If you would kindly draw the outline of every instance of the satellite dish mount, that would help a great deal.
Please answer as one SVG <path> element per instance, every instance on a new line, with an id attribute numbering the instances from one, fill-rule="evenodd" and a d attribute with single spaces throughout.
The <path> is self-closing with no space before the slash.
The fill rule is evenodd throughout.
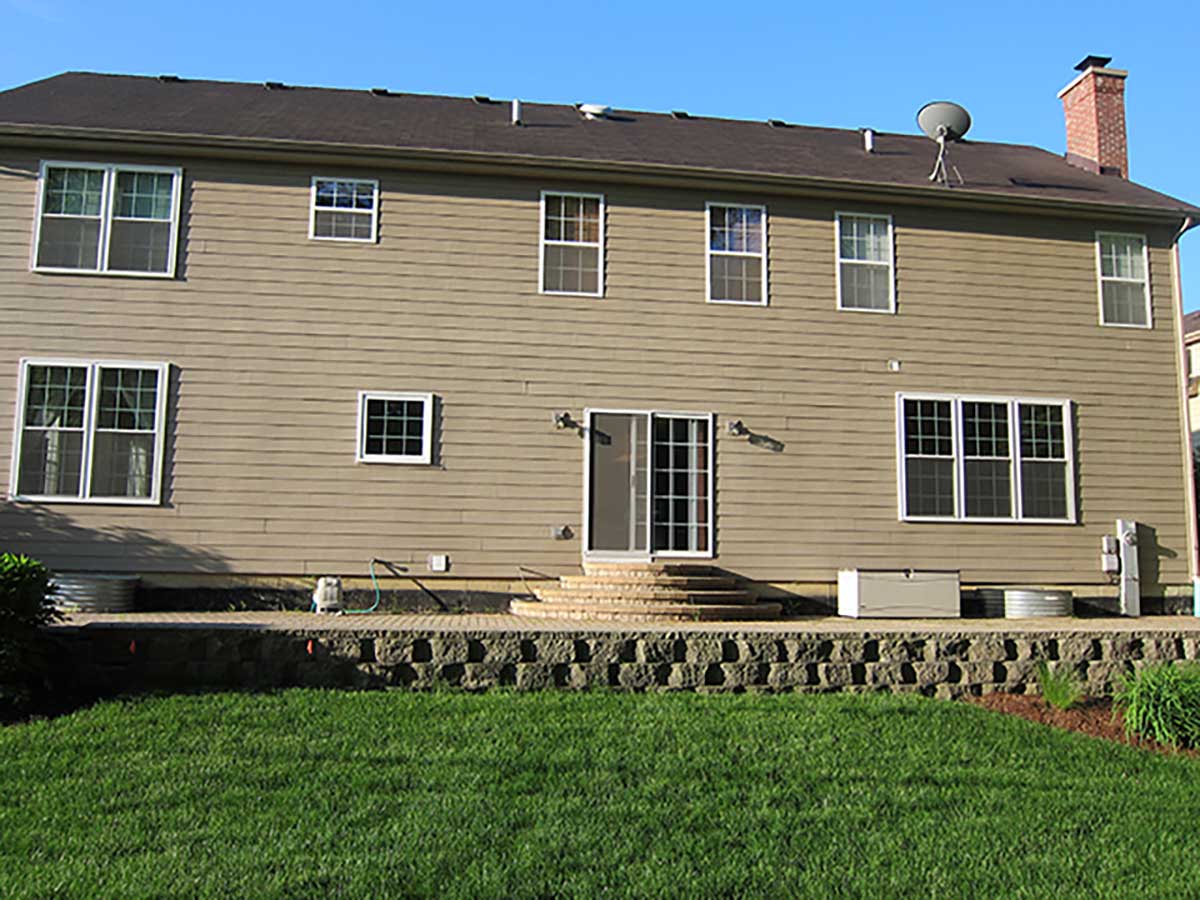
<path id="1" fill-rule="evenodd" d="M 971 126 L 971 118 L 966 109 L 959 105 L 948 101 L 934 101 L 923 106 L 917 115 L 917 122 L 923 133 L 938 144 L 938 155 L 928 180 L 938 182 L 947 187 L 951 187 L 951 171 L 960 186 L 965 183 L 957 167 L 950 161 L 948 144 L 962 139 Z"/>

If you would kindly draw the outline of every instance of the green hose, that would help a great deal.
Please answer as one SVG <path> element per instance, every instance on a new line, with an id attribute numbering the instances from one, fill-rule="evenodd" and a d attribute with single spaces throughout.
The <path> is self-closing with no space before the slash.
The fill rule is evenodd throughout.
<path id="1" fill-rule="evenodd" d="M 379 606 L 381 598 L 381 592 L 375 570 L 376 559 L 372 558 L 369 565 L 370 575 L 374 589 L 375 598 L 374 602 L 370 607 L 365 609 L 343 610 L 343 614 L 366 614 L 374 612 Z"/>

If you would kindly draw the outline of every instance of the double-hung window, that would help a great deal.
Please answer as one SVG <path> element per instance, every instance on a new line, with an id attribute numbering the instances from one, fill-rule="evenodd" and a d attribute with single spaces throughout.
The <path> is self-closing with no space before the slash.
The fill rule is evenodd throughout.
<path id="1" fill-rule="evenodd" d="M 78 272 L 169 277 L 174 276 L 178 233 L 182 172 L 179 168 L 64 162 L 42 162 L 33 269 L 48 272 Z"/>
<path id="2" fill-rule="evenodd" d="M 1146 241 L 1143 235 L 1097 232 L 1097 245 L 1100 291 L 1101 323 L 1105 325 L 1149 328 L 1152 324 L 1151 318 Z"/>
<path id="3" fill-rule="evenodd" d="M 1070 402 L 1061 400 L 919 395 L 898 395 L 898 444 L 901 518 L 905 520 L 933 520 L 1071 522 L 1075 519 L 1073 452 L 1070 428 Z"/>
<path id="4" fill-rule="evenodd" d="M 31 360 L 21 362 L 18 425 L 10 490 L 12 497 L 30 500 L 156 503 L 160 501 L 168 366 L 164 363 Z"/>
<path id="5" fill-rule="evenodd" d="M 581 194 L 543 191 L 541 195 L 540 292 L 550 294 L 577 294 L 602 297 L 604 290 L 604 195 Z"/>
<path id="6" fill-rule="evenodd" d="M 709 302 L 739 303 L 759 305 L 767 305 L 767 251 L 766 228 L 767 213 L 765 206 L 739 206 L 710 203 L 706 205 L 707 217 L 707 298 Z"/>
<path id="7" fill-rule="evenodd" d="M 406 393 L 363 391 L 359 394 L 357 461 L 362 462 L 429 464 L 432 458 L 433 396 L 429 393 Z"/>
<path id="8" fill-rule="evenodd" d="M 312 183 L 310 220 L 310 239 L 374 242 L 377 238 L 379 186 L 376 180 L 341 179 L 314 177 Z"/>
<path id="9" fill-rule="evenodd" d="M 837 289 L 839 309 L 884 312 L 895 312 L 895 289 L 892 220 L 890 216 L 852 213 L 837 213 L 835 219 L 837 254 Z"/>

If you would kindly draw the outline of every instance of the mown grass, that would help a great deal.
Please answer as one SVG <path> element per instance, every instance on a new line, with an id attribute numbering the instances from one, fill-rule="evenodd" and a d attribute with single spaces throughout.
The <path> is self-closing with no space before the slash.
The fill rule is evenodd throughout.
<path id="1" fill-rule="evenodd" d="M 106 703 L 62 718 L 0 728 L 0 894 L 81 896 L 741 896 L 850 895 L 877 896 L 1195 896 L 1200 877 L 1194 825 L 1200 812 L 1200 763 L 1096 741 L 958 704 L 891 696 L 350 693 L 295 690 L 269 695 L 213 694 Z"/>

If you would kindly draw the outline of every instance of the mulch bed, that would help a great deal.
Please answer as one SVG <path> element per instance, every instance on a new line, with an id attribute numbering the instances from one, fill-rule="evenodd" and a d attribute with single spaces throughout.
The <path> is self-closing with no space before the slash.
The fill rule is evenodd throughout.
<path id="1" fill-rule="evenodd" d="M 1084 734 L 1093 737 L 1125 744 L 1154 752 L 1185 755 L 1200 759 L 1200 749 L 1174 749 L 1151 740 L 1126 736 L 1120 713 L 1114 714 L 1112 701 L 1108 698 L 1085 698 L 1076 706 L 1067 710 L 1056 709 L 1044 701 L 1040 696 L 1003 693 L 994 693 L 979 697 L 968 698 L 970 702 L 993 711 L 1018 716 L 1035 722 Z"/>

